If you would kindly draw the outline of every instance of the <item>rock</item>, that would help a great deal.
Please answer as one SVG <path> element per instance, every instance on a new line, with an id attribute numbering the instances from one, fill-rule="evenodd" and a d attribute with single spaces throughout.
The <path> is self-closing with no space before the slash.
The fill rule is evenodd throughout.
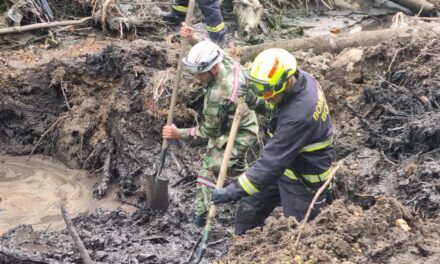
<path id="1" fill-rule="evenodd" d="M 330 80 L 338 83 L 342 85 L 346 85 L 352 83 L 358 83 L 362 80 L 363 60 L 363 55 L 364 53 L 362 49 L 353 48 L 345 51 L 340 54 L 330 66 L 330 69 L 325 77 Z"/>
<path id="2" fill-rule="evenodd" d="M 399 227 L 405 231 L 410 231 L 411 229 L 405 220 L 400 218 L 395 221 L 395 225 L 398 227 Z"/>
<path id="3" fill-rule="evenodd" d="M 262 6 L 258 0 L 240 0 L 235 3 L 233 12 L 234 16 L 239 28 L 240 33 L 245 33 L 243 32 L 249 33 L 253 29 L 257 27 L 261 20 L 262 13 L 263 9 Z"/>

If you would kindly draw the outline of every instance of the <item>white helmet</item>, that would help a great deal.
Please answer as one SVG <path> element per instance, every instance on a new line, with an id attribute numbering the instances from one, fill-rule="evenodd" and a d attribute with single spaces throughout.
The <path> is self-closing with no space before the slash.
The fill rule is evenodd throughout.
<path id="1" fill-rule="evenodd" d="M 209 40 L 205 40 L 198 43 L 192 47 L 187 56 L 182 59 L 182 61 L 184 64 L 192 74 L 207 72 L 212 69 L 213 66 L 222 61 L 223 57 L 223 53 L 221 49 L 215 44 Z"/>

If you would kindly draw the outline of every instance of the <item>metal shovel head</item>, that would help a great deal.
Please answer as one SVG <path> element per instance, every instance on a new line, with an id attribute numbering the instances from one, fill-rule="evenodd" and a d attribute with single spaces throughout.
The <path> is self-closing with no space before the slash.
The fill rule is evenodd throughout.
<path id="1" fill-rule="evenodd" d="M 169 205 L 168 194 L 168 180 L 157 178 L 156 175 L 147 175 L 145 189 L 147 200 L 151 204 L 151 208 L 154 210 L 166 211 Z"/>
<path id="2" fill-rule="evenodd" d="M 151 206 L 153 210 L 165 211 L 167 210 L 169 205 L 168 194 L 168 183 L 169 181 L 164 179 L 156 178 L 154 185 L 154 189 L 151 202 Z"/>

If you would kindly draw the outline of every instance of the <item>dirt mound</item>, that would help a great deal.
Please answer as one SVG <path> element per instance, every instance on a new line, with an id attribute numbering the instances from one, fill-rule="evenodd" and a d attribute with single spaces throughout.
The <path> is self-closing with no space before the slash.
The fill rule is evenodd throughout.
<path id="1" fill-rule="evenodd" d="M 249 263 L 253 262 L 262 263 L 437 263 L 440 259 L 440 249 L 439 236 L 437 232 L 432 232 L 440 227 L 440 223 L 433 221 L 423 221 L 411 214 L 410 210 L 394 199 L 380 196 L 372 207 L 364 211 L 359 207 L 345 201 L 339 200 L 325 210 L 309 225 L 305 229 L 297 251 L 297 256 L 291 256 L 297 233 L 296 226 L 286 219 L 271 219 L 263 230 L 254 230 L 247 232 L 245 236 L 237 238 L 225 259 L 224 263 Z M 401 228 L 403 220 L 410 226 L 410 232 Z"/>
<path id="2" fill-rule="evenodd" d="M 98 187 L 95 194 L 99 197 L 105 194 L 108 181 L 119 181 L 122 196 L 132 194 L 139 189 L 139 177 L 144 173 L 151 173 L 160 151 L 159 136 L 160 129 L 166 117 L 169 102 L 172 77 L 170 66 L 174 65 L 176 57 L 173 47 L 160 48 L 144 41 L 137 41 L 127 45 L 110 45 L 94 55 L 86 55 L 70 58 L 55 58 L 49 62 L 35 63 L 22 69 L 5 65 L 12 74 L 1 76 L 0 83 L 4 84 L 3 95 L 4 100 L 0 110 L 0 119 L 3 123 L 0 127 L 2 154 L 25 155 L 31 153 L 38 140 L 42 139 L 35 152 L 53 156 L 72 168 L 82 168 L 93 172 L 99 169 L 109 172 Z M 175 119 L 178 126 L 193 121 L 194 111 L 178 106 Z M 188 89 L 180 89 L 180 103 L 189 102 L 192 95 Z M 111 160 L 106 164 L 107 159 Z"/>
<path id="3" fill-rule="evenodd" d="M 439 170 L 440 166 L 437 161 L 440 157 L 440 126 L 436 125 L 440 123 L 440 78 L 437 73 L 440 69 L 440 65 L 435 54 L 438 44 L 438 38 L 430 34 L 422 36 L 418 36 L 409 42 L 391 42 L 383 43 L 366 51 L 364 70 L 364 88 L 360 98 L 352 104 L 346 104 L 347 108 L 356 118 L 342 127 L 342 138 L 348 139 L 351 134 L 360 134 L 364 135 L 357 146 L 342 145 L 341 148 L 349 148 L 338 153 L 350 153 L 346 158 L 346 163 L 348 170 L 341 179 L 341 186 L 352 195 L 363 194 L 382 194 L 391 195 L 400 199 L 405 205 L 409 205 L 424 216 L 436 216 L 439 210 L 439 203 L 438 186 L 440 177 Z"/>

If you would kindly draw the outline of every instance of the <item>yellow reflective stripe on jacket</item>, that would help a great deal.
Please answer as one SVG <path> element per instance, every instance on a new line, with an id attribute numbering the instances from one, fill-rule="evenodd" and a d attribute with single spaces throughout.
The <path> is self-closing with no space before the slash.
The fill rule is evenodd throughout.
<path id="1" fill-rule="evenodd" d="M 188 11 L 188 7 L 179 5 L 174 5 L 171 7 L 177 11 L 184 13 L 186 13 Z"/>
<path id="2" fill-rule="evenodd" d="M 318 183 L 326 181 L 330 175 L 333 169 L 333 166 L 330 167 L 330 168 L 322 173 L 318 174 L 304 174 L 302 175 L 304 179 L 311 183 Z M 285 176 L 293 180 L 297 180 L 298 179 L 296 175 L 294 174 L 292 170 L 288 169 L 286 169 L 284 173 Z"/>
<path id="3" fill-rule="evenodd" d="M 330 138 L 324 141 L 311 144 L 304 147 L 300 150 L 300 154 L 302 152 L 311 152 L 323 149 L 329 146 L 333 143 L 333 138 Z"/>
<path id="4" fill-rule="evenodd" d="M 260 191 L 249 181 L 249 180 L 246 175 L 247 174 L 242 174 L 238 179 L 240 186 L 245 190 L 248 195 L 252 195 Z"/>
<path id="5" fill-rule="evenodd" d="M 207 26 L 207 31 L 212 32 L 218 32 L 222 30 L 225 26 L 223 22 L 218 25 L 216 26 Z"/>

